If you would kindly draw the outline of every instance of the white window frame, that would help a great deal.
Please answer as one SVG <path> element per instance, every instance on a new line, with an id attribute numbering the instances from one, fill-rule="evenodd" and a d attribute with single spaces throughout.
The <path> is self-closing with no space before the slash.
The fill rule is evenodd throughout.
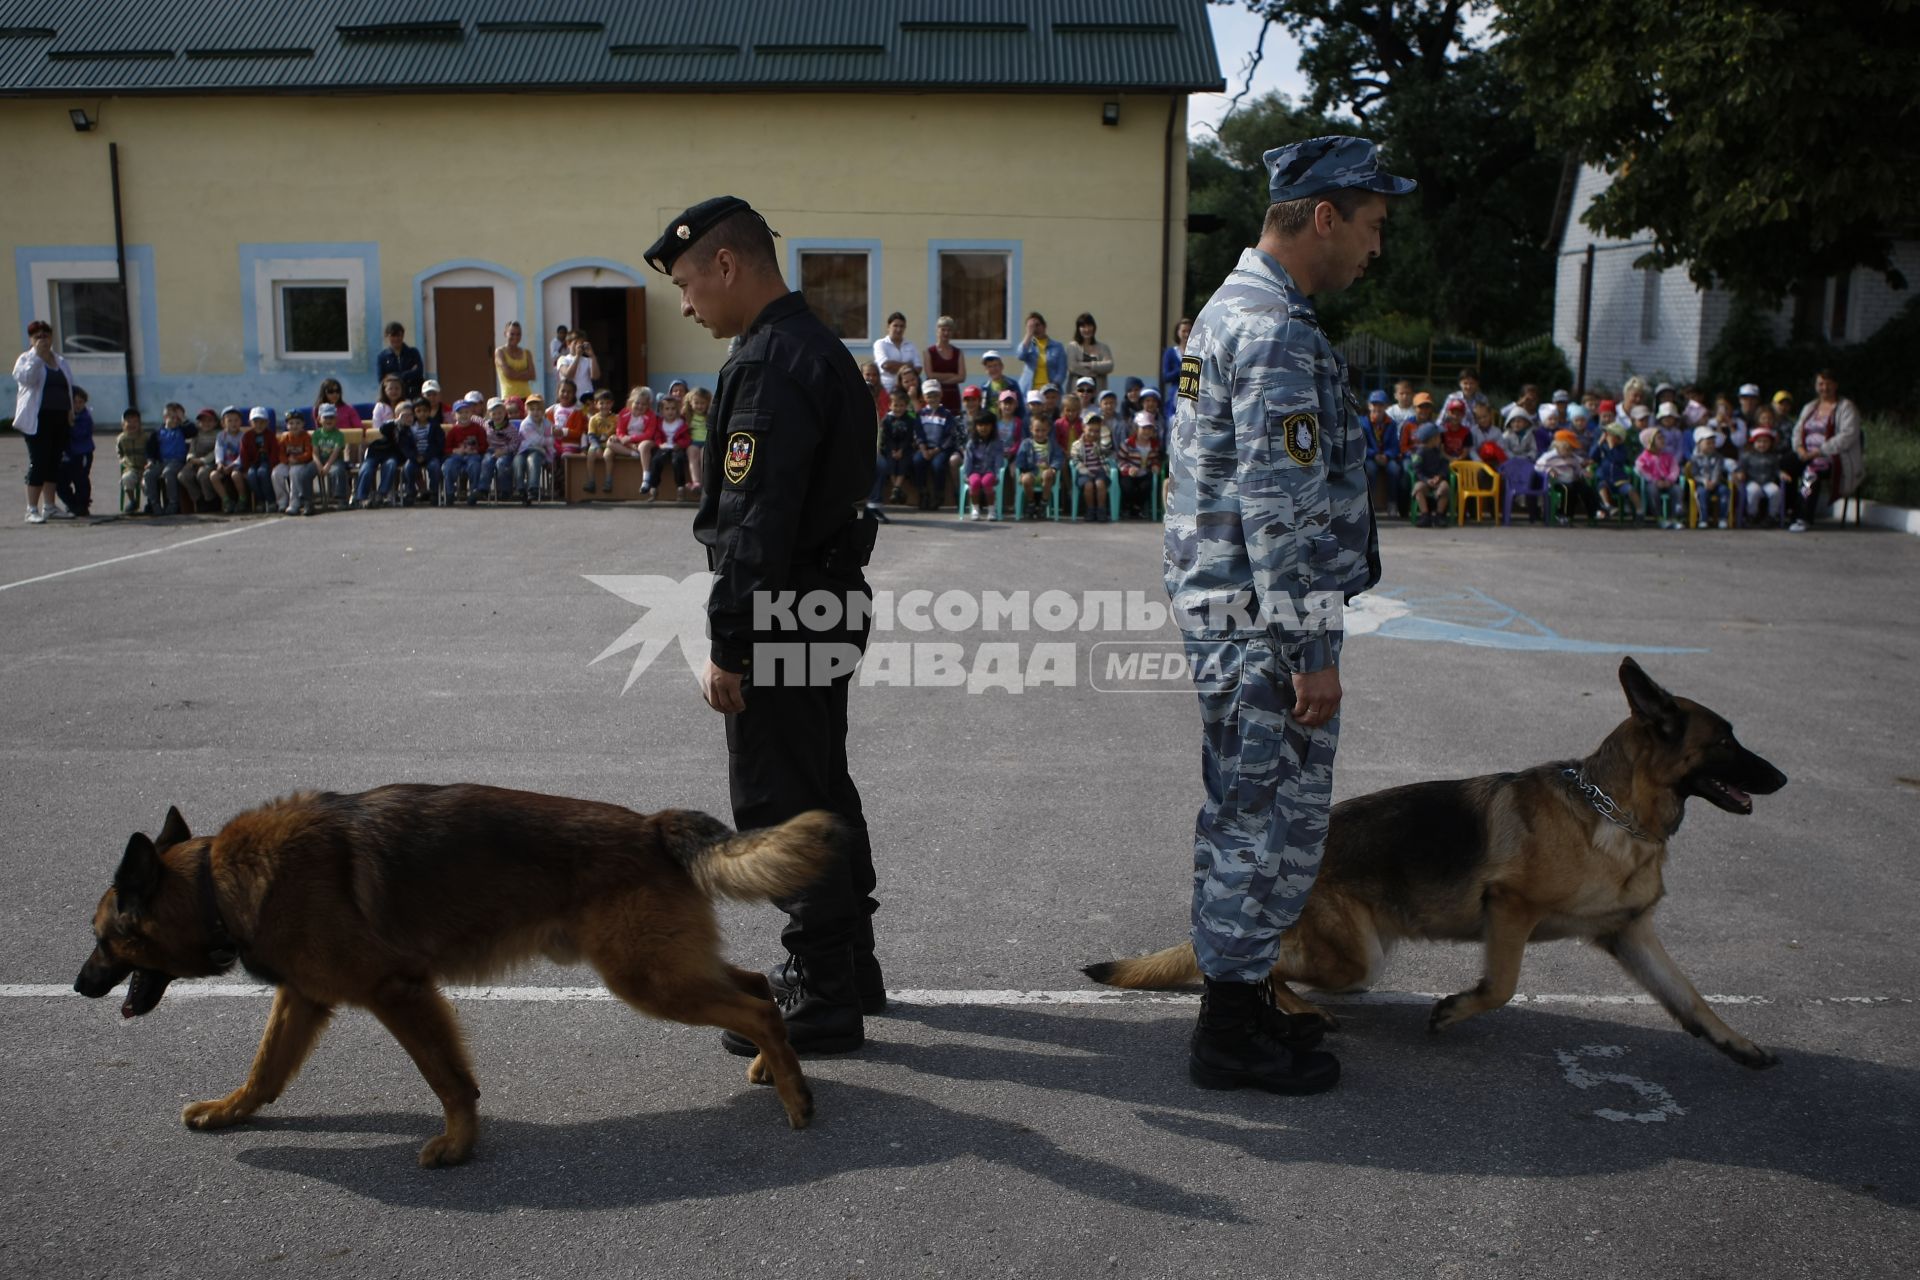
<path id="1" fill-rule="evenodd" d="M 867 245 L 839 245 L 811 242 L 794 247 L 794 289 L 804 290 L 804 258 L 810 254 L 829 254 L 859 256 L 865 259 L 868 276 L 863 307 L 865 314 L 864 334 L 844 336 L 841 340 L 850 347 L 870 347 L 880 335 L 876 334 L 874 300 L 877 295 L 878 252 L 872 247 Z M 884 325 L 879 331 L 884 334 Z"/>
<path id="2" fill-rule="evenodd" d="M 346 367 L 371 367 L 373 354 L 365 349 L 367 302 L 367 264 L 362 257 L 261 257 L 253 260 L 253 279 L 247 282 L 254 300 L 254 344 L 261 372 L 311 372 L 320 367 L 330 372 Z M 283 285 L 346 285 L 349 351 L 339 353 L 287 355 L 282 350 L 280 334 L 280 290 Z"/>
<path id="3" fill-rule="evenodd" d="M 344 362 L 352 358 L 353 312 L 349 282 L 345 279 L 328 280 L 312 279 L 274 279 L 272 283 L 274 358 L 280 361 L 326 361 L 332 363 Z M 347 309 L 346 327 L 348 338 L 348 349 L 336 351 L 291 352 L 284 345 L 286 332 L 284 303 L 285 291 L 289 288 L 338 288 L 347 294 Z"/>
<path id="4" fill-rule="evenodd" d="M 37 314 L 59 326 L 57 286 L 61 283 L 115 281 L 119 275 L 116 263 L 110 259 L 102 261 L 34 261 L 29 268 L 31 296 L 41 301 Z M 77 378 L 99 378 L 125 374 L 131 353 L 138 351 L 143 338 L 139 319 L 141 302 L 138 278 L 130 263 L 126 286 L 129 318 L 128 355 L 69 355 L 64 357 Z M 56 329 L 56 341 L 63 341 L 66 335 Z M 136 360 L 135 372 L 145 372 Z"/>

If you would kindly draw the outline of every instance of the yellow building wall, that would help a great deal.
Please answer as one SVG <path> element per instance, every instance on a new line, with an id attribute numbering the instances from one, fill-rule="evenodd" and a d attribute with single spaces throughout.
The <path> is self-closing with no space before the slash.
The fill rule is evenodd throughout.
<path id="1" fill-rule="evenodd" d="M 140 369 L 142 402 L 311 397 L 312 371 L 258 373 L 248 365 L 238 244 L 377 243 L 380 320 L 400 319 L 416 342 L 427 308 L 414 283 L 425 269 L 453 260 L 498 263 L 523 277 L 529 345 L 540 351 L 558 318 L 542 315 L 536 277 L 559 263 L 588 257 L 629 265 L 648 286 L 649 378 L 713 374 L 726 348 L 679 314 L 677 294 L 640 256 L 673 215 L 700 198 L 727 192 L 748 199 L 787 239 L 880 242 L 879 314 L 900 309 L 916 342 L 931 337 L 930 241 L 1018 241 L 1017 313 L 1040 309 L 1063 342 L 1078 311 L 1094 312 L 1123 372 L 1153 378 L 1174 317 L 1163 309 L 1162 260 L 1170 274 L 1165 307 L 1178 308 L 1184 271 L 1185 98 L 1122 96 L 1119 126 L 1101 124 L 1102 95 L 529 95 L 229 98 L 0 102 L 0 125 L 33 175 L 0 210 L 10 246 L 113 245 L 106 145 L 118 142 L 127 243 L 151 248 L 151 320 L 158 367 Z M 15 252 L 3 266 L 10 315 L 39 314 Z M 339 371 L 353 400 L 372 396 L 371 360 Z M 1164 164 L 1174 167 L 1173 223 L 1163 238 Z M 99 122 L 91 133 L 73 131 L 68 107 L 84 106 Z"/>

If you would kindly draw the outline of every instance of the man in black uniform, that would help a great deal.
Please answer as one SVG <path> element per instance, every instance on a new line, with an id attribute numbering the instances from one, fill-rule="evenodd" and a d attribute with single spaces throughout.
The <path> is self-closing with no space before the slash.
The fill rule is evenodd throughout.
<path id="1" fill-rule="evenodd" d="M 715 576 L 708 605 L 710 654 L 700 682 L 708 704 L 725 715 L 733 817 L 740 830 L 772 826 L 811 809 L 831 810 L 847 822 L 846 859 L 803 893 L 777 903 L 791 918 L 781 936 L 790 957 L 770 972 L 796 1052 L 841 1052 L 861 1047 L 864 1013 L 877 1013 L 886 1003 L 871 925 L 876 879 L 860 797 L 847 769 L 849 661 L 827 679 L 819 661 L 773 662 L 773 654 L 858 655 L 867 641 L 871 596 L 863 574 L 877 526 L 863 511 L 876 467 L 871 393 L 847 349 L 782 280 L 769 227 L 743 200 L 720 196 L 694 206 L 675 219 L 644 256 L 681 291 L 681 310 L 719 338 L 734 339 L 711 406 L 701 501 L 693 526 Z M 832 629 L 801 631 L 791 600 L 826 591 L 839 600 L 839 621 Z M 724 1046 L 745 1057 L 758 1052 L 750 1041 L 728 1034 Z"/>

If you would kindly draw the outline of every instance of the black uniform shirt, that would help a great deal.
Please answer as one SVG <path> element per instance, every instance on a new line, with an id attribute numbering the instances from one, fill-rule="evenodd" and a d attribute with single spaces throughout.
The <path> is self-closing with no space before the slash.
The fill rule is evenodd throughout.
<path id="1" fill-rule="evenodd" d="M 754 594 L 805 589 L 796 580 L 845 529 L 872 487 L 875 465 L 872 395 L 847 347 L 820 322 L 797 291 L 770 303 L 741 335 L 721 371 L 709 419 L 701 504 L 693 524 L 696 538 L 707 546 L 709 567 L 715 575 L 708 606 L 711 661 L 724 670 L 744 673 L 750 666 Z"/>

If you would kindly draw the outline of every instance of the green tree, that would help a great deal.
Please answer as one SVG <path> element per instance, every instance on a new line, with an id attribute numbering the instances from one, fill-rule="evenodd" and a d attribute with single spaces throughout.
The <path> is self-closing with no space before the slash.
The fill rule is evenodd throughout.
<path id="1" fill-rule="evenodd" d="M 1296 35 L 1304 48 L 1300 64 L 1314 91 L 1306 105 L 1249 125 L 1264 132 L 1253 152 L 1252 198 L 1265 205 L 1257 164 L 1259 151 L 1327 128 L 1376 138 L 1390 167 L 1420 182 L 1417 194 L 1394 205 L 1383 259 L 1356 288 L 1327 300 L 1321 311 L 1331 332 L 1395 316 L 1429 321 L 1442 330 L 1504 342 L 1540 333 L 1549 328 L 1554 280 L 1555 224 L 1563 182 L 1563 158 L 1540 151 L 1531 123 L 1518 114 L 1519 88 L 1505 63 L 1467 38 L 1463 20 L 1483 5 L 1462 0 L 1237 0 Z M 1223 179 L 1209 159 L 1197 153 L 1189 170 L 1194 189 Z M 1203 296 L 1219 281 L 1200 274 L 1203 257 L 1189 257 L 1196 291 Z M 1223 138 L 1237 129 L 1237 112 L 1222 125 Z M 1329 112 L 1347 110 L 1355 119 L 1340 121 Z"/>
<path id="2" fill-rule="evenodd" d="M 1613 174 L 1612 184 L 1583 216 L 1588 225 L 1611 237 L 1654 241 L 1644 260 L 1663 267 L 1684 265 L 1696 284 L 1724 284 L 1745 297 L 1775 301 L 1798 285 L 1858 266 L 1881 270 L 1896 287 L 1905 287 L 1891 263 L 1892 236 L 1911 229 L 1920 210 L 1920 21 L 1915 0 L 1686 0 L 1505 0 L 1497 24 L 1502 60 L 1526 88 L 1526 109 L 1545 145 L 1568 150 Z"/>

